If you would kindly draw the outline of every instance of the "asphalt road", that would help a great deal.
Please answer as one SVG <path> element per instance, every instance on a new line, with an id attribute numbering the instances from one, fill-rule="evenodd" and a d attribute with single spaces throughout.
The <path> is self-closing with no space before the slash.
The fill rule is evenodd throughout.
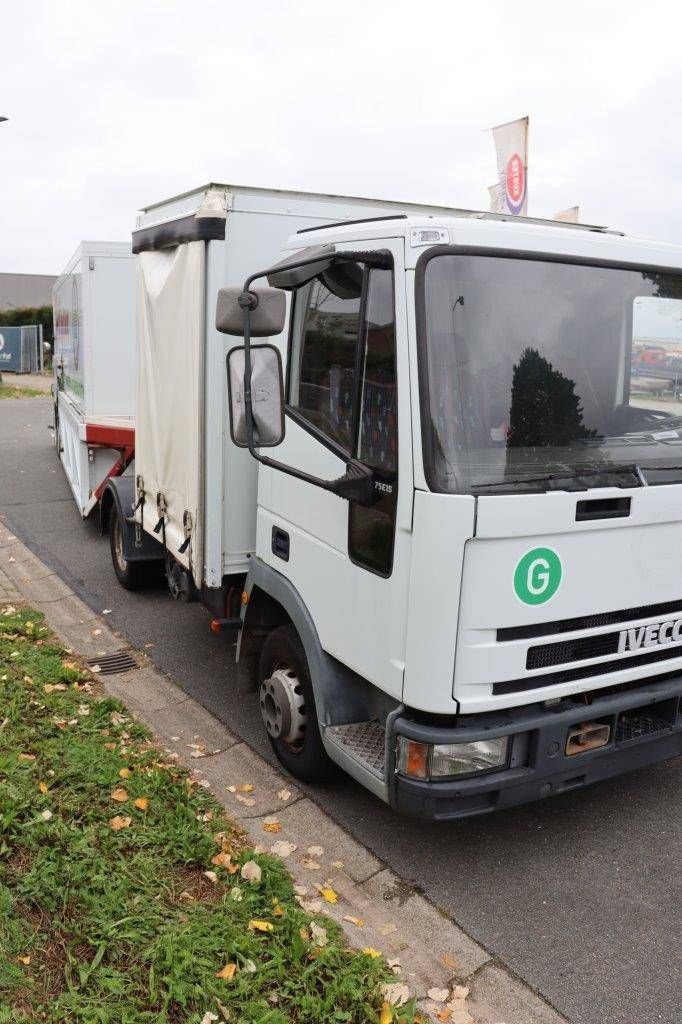
<path id="1" fill-rule="evenodd" d="M 447 825 L 420 824 L 400 818 L 348 778 L 312 794 L 335 819 L 404 878 L 411 880 L 473 937 L 516 972 L 575 1024 L 680 1024 L 682 1013 L 681 785 L 682 758 L 587 789 L 512 811 Z M 100 538 L 94 523 L 82 524 L 46 427 L 51 417 L 49 401 L 42 399 L 0 400 L 0 512 L 9 527 L 62 576 L 93 610 L 112 609 L 107 621 L 134 645 L 155 644 L 145 653 L 258 751 L 270 757 L 254 696 L 235 695 L 233 651 L 225 639 L 208 631 L 208 615 L 200 606 L 175 604 L 161 591 L 130 595 L 119 587 L 111 569 L 107 538 Z"/>

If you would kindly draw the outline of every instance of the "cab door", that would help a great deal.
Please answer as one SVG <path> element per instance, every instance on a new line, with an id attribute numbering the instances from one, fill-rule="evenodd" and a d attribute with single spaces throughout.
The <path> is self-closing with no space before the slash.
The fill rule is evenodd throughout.
<path id="1" fill-rule="evenodd" d="M 402 695 L 412 517 L 412 469 L 406 309 L 403 239 L 380 240 L 343 246 L 344 250 L 376 248 L 391 254 L 391 269 L 370 268 L 363 264 L 340 264 L 292 294 L 286 381 L 286 434 L 276 458 L 320 478 L 331 479 L 344 475 L 348 457 L 357 457 L 374 470 L 376 503 L 366 508 L 273 469 L 260 474 L 259 495 L 258 554 L 292 581 L 309 610 L 325 650 L 394 697 Z"/>

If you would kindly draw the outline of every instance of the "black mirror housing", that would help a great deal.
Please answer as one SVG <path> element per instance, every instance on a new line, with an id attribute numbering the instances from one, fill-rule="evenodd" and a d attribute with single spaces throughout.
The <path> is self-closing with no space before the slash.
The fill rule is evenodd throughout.
<path id="1" fill-rule="evenodd" d="M 250 328 L 252 337 L 275 337 L 283 331 L 286 315 L 286 296 L 282 290 L 275 288 L 252 288 L 249 293 L 257 299 L 250 312 Z M 243 289 L 236 287 L 228 287 L 219 290 L 216 309 L 216 328 L 220 333 L 243 338 L 243 309 L 239 301 Z"/>

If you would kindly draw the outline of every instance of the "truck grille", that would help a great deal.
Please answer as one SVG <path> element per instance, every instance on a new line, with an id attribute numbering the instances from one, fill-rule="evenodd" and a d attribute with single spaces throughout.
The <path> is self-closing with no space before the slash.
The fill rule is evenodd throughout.
<path id="1" fill-rule="evenodd" d="M 544 674 L 539 676 L 527 677 L 519 679 L 493 683 L 492 690 L 494 695 L 510 694 L 583 679 L 659 662 L 682 657 L 682 647 L 661 647 L 644 653 L 621 658 L 617 660 L 587 665 Z"/>
<path id="2" fill-rule="evenodd" d="M 506 627 L 497 629 L 496 638 L 499 642 L 533 638 L 561 633 L 597 628 L 649 617 L 664 617 L 677 614 L 682 615 L 682 598 L 676 600 L 652 605 L 619 610 L 574 618 L 541 623 L 535 623 L 518 627 Z"/>

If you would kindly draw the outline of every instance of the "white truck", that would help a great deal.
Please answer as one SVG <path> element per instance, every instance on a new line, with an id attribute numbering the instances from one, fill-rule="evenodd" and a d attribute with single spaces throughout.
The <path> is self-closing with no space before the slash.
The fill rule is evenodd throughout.
<path id="1" fill-rule="evenodd" d="M 82 517 L 86 518 L 96 507 L 109 477 L 123 472 L 132 459 L 134 450 L 135 356 L 135 266 L 130 243 L 82 241 L 53 287 L 54 353 L 53 362 L 54 434 L 59 456 Z"/>
<path id="2" fill-rule="evenodd" d="M 376 204 L 212 186 L 142 212 L 132 244 L 138 254 L 138 433 L 134 475 L 110 481 L 104 496 L 114 568 L 124 587 L 142 584 L 146 562 L 164 561 L 172 594 L 207 605 L 215 627 L 238 631 L 237 659 L 252 666 L 263 720 L 275 753 L 294 776 L 314 782 L 336 764 L 399 811 L 439 820 L 479 814 L 569 790 L 682 753 L 682 248 L 632 240 L 603 229 L 452 210 Z"/>

